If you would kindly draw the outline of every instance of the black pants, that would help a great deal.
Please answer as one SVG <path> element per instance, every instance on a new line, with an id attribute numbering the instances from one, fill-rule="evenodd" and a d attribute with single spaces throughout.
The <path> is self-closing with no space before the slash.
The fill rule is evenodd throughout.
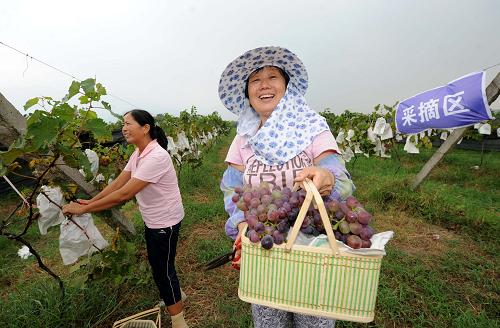
<path id="1" fill-rule="evenodd" d="M 147 248 L 149 262 L 151 266 L 154 280 L 159 290 L 161 296 L 167 306 L 175 304 L 181 300 L 181 295 L 179 282 L 175 268 L 175 263 L 176 249 L 181 223 L 174 225 L 175 226 L 159 229 L 151 229 L 145 226 L 145 237 Z"/>

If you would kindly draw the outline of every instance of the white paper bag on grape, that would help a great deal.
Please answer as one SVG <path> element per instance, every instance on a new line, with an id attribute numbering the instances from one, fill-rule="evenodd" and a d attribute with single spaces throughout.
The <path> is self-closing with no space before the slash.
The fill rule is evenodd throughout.
<path id="1" fill-rule="evenodd" d="M 29 256 L 32 256 L 31 252 L 30 252 L 28 247 L 25 245 L 19 249 L 17 253 L 19 257 L 20 257 L 25 260 L 29 258 Z"/>
<path id="2" fill-rule="evenodd" d="M 176 145 L 178 149 L 183 150 L 187 150 L 191 148 L 187 137 L 186 136 L 184 130 L 177 135 L 177 143 Z"/>
<path id="3" fill-rule="evenodd" d="M 385 129 L 386 123 L 386 122 L 385 118 L 381 117 L 379 117 L 376 121 L 375 125 L 373 129 L 373 133 L 379 135 L 383 135 Z"/>
<path id="4" fill-rule="evenodd" d="M 108 242 L 103 237 L 93 222 L 93 217 L 88 213 L 81 215 L 74 215 L 72 218 L 84 231 L 68 219 L 64 220 L 61 225 L 61 231 L 59 239 L 59 247 L 61 256 L 65 265 L 69 265 L 75 263 L 80 256 L 93 254 L 92 253 L 98 250 L 94 246 L 94 245 L 101 250 L 108 246 Z"/>
<path id="5" fill-rule="evenodd" d="M 487 135 L 491 135 L 491 125 L 487 123 L 483 124 L 482 124 L 478 130 L 479 133 L 482 134 Z"/>
<path id="6" fill-rule="evenodd" d="M 342 242 L 337 240 L 337 244 L 340 251 L 354 254 L 363 255 L 386 255 L 385 246 L 389 240 L 393 238 L 395 232 L 391 231 L 387 231 L 375 234 L 370 238 L 372 244 L 370 248 L 364 248 L 354 249 L 350 247 Z M 302 238 L 300 242 L 310 242 L 307 244 L 301 244 L 310 246 L 330 248 L 327 236 L 323 234 L 316 237 L 310 236 L 313 238 Z"/>
<path id="7" fill-rule="evenodd" d="M 99 167 L 99 158 L 96 152 L 90 149 L 85 149 L 85 151 L 84 151 L 90 163 L 91 167 L 90 169 L 94 178 L 95 178 L 98 173 Z"/>
<path id="8" fill-rule="evenodd" d="M 381 140 L 393 139 L 393 132 L 390 124 L 385 124 L 384 130 L 381 136 L 380 135 Z"/>
<path id="9" fill-rule="evenodd" d="M 64 220 L 64 216 L 61 210 L 57 205 L 62 206 L 63 197 L 62 193 L 59 187 L 53 188 L 46 186 L 42 186 L 41 189 L 43 193 L 39 194 L 36 199 L 36 203 L 40 214 L 38 221 L 38 226 L 41 234 L 46 235 L 49 227 L 58 225 Z M 50 199 L 50 200 L 43 194 L 44 192 Z"/>
<path id="10" fill-rule="evenodd" d="M 405 144 L 404 149 L 407 153 L 419 153 L 419 149 L 416 146 L 418 139 L 417 135 L 415 135 L 413 140 L 412 136 L 408 136 Z"/>

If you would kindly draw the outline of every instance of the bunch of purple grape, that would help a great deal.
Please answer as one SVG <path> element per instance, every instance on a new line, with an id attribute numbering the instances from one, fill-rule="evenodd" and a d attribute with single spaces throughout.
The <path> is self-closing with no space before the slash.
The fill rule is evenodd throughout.
<path id="1" fill-rule="evenodd" d="M 301 190 L 293 192 L 290 188 L 286 187 L 282 189 L 278 186 L 272 186 L 268 182 L 263 182 L 258 186 L 253 188 L 249 185 L 235 188 L 235 193 L 232 197 L 232 201 L 236 203 L 237 207 L 244 212 L 245 218 L 248 225 L 247 236 L 254 243 L 260 242 L 263 248 L 267 249 L 271 249 L 274 244 L 282 244 L 286 239 L 286 235 L 291 225 L 295 220 L 299 212 L 300 207 L 305 199 L 305 191 Z"/>
<path id="2" fill-rule="evenodd" d="M 246 236 L 254 243 L 260 242 L 263 248 L 270 249 L 276 244 L 282 244 L 286 239 L 287 234 L 290 228 L 295 222 L 306 195 L 305 189 L 293 192 L 290 188 L 286 187 L 282 189 L 278 186 L 271 186 L 268 182 L 263 182 L 258 186 L 252 188 L 249 184 L 242 187 L 236 187 L 232 200 L 239 209 L 243 211 L 248 227 Z M 372 219 L 371 214 L 366 211 L 355 197 L 349 196 L 346 201 L 340 202 L 336 200 L 329 201 L 325 204 L 336 239 L 354 248 L 369 248 L 371 244 L 370 239 L 375 231 L 368 225 Z M 302 233 L 316 236 L 326 233 L 319 211 L 311 206 L 307 212 L 300 229 Z"/>
<path id="3" fill-rule="evenodd" d="M 372 215 L 362 207 L 361 203 L 354 196 L 350 196 L 343 202 L 333 200 L 325 204 L 335 235 L 336 239 L 343 242 L 354 249 L 363 248 L 370 248 L 371 244 L 370 239 L 374 233 L 374 230 L 368 225 L 372 220 Z"/>

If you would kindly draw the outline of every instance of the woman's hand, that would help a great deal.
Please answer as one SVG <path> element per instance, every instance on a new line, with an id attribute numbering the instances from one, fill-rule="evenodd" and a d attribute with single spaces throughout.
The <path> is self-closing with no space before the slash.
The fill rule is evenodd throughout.
<path id="1" fill-rule="evenodd" d="M 238 269 L 239 269 L 240 264 L 241 252 L 241 236 L 246 223 L 244 220 L 244 222 L 240 222 L 238 225 L 238 234 L 233 244 L 233 250 L 237 249 L 236 250 L 235 255 L 233 260 L 232 263 L 233 268 Z"/>
<path id="2" fill-rule="evenodd" d="M 86 205 L 90 204 L 92 201 L 92 200 L 77 199 L 77 201 L 79 204 Z"/>
<path id="3" fill-rule="evenodd" d="M 73 214 L 80 215 L 87 212 L 85 210 L 85 205 L 81 205 L 75 202 L 71 202 L 68 204 L 63 206 L 62 210 L 64 214 Z"/>
<path id="4" fill-rule="evenodd" d="M 335 181 L 333 174 L 329 171 L 323 168 L 316 166 L 311 166 L 303 169 L 297 176 L 294 181 L 297 182 L 301 182 L 307 178 L 311 179 L 321 195 L 324 196 L 330 195 L 331 191 L 332 192 Z"/>
<path id="5" fill-rule="evenodd" d="M 232 267 L 238 270 L 239 270 L 240 266 L 241 254 L 241 235 L 239 234 L 233 244 L 233 250 L 237 250 L 235 252 L 234 258 L 231 263 Z"/>

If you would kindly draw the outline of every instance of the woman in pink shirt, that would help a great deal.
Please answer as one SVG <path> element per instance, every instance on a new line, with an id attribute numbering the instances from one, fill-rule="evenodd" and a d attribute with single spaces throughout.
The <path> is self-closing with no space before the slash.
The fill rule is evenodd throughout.
<path id="1" fill-rule="evenodd" d="M 118 177 L 96 196 L 89 200 L 79 200 L 80 204 L 73 202 L 63 207 L 63 212 L 67 214 L 80 214 L 101 211 L 122 203 L 135 196 L 145 225 L 145 236 L 149 260 L 155 282 L 171 316 L 173 328 L 182 328 L 187 327 L 183 314 L 183 298 L 175 268 L 176 249 L 181 222 L 184 216 L 184 211 L 176 174 L 171 158 L 167 150 L 167 139 L 163 130 L 155 124 L 154 119 L 147 111 L 135 109 L 125 114 L 122 132 L 128 143 L 134 144 L 136 148 L 124 169 Z"/>
<path id="2" fill-rule="evenodd" d="M 331 199 L 343 200 L 353 192 L 354 186 L 346 169 L 338 147 L 325 119 L 309 107 L 305 98 L 308 82 L 307 72 L 301 60 L 293 53 L 287 49 L 279 47 L 260 47 L 246 52 L 235 59 L 228 65 L 222 74 L 219 86 L 219 97 L 226 108 L 238 116 L 237 134 L 230 147 L 225 160 L 228 166 L 222 177 L 221 189 L 224 193 L 225 208 L 229 216 L 225 226 L 226 234 L 238 244 L 246 220 L 244 214 L 232 200 L 235 188 L 245 185 L 258 186 L 262 181 L 274 186 L 292 188 L 295 182 L 310 178 L 322 195 Z M 336 320 L 289 312 L 252 303 L 253 324 L 255 328 L 333 328 Z M 239 258 L 239 249 L 234 258 Z"/>

